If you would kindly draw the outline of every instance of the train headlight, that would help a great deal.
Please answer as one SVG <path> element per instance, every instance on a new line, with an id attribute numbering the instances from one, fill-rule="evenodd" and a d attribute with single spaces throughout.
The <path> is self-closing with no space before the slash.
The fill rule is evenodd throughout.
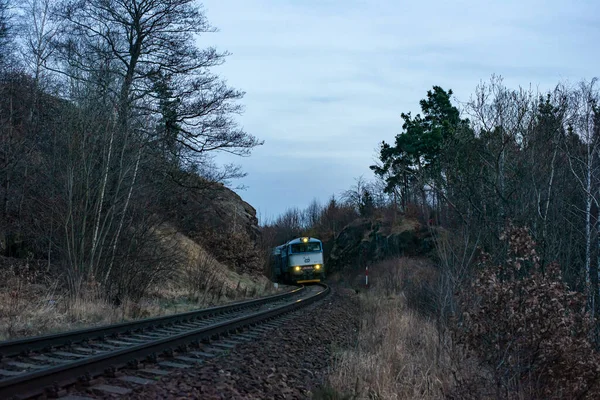
<path id="1" fill-rule="evenodd" d="M 299 266 L 295 266 L 294 269 L 297 273 L 298 272 L 301 270 L 301 267 Z"/>
<path id="2" fill-rule="evenodd" d="M 320 270 L 321 266 L 320 264 L 316 264 L 315 266 L 315 270 Z"/>
<path id="3" fill-rule="evenodd" d="M 303 237 L 302 240 L 303 243 L 307 243 L 308 241 L 308 237 Z"/>

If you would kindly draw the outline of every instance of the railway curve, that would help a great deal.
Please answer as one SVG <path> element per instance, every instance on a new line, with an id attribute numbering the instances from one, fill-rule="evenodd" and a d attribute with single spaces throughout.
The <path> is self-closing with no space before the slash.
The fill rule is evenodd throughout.
<path id="1" fill-rule="evenodd" d="M 88 381 L 109 371 L 114 371 L 145 359 L 156 360 L 157 354 L 176 351 L 183 353 L 191 346 L 200 347 L 202 342 L 208 342 L 212 339 L 243 331 L 248 328 L 299 309 L 325 297 L 331 291 L 327 285 L 321 284 L 315 286 L 301 287 L 286 293 L 185 313 L 69 332 L 4 342 L 0 342 L 0 399 L 25 399 L 44 394 L 55 398 L 62 388 L 78 381 Z"/>

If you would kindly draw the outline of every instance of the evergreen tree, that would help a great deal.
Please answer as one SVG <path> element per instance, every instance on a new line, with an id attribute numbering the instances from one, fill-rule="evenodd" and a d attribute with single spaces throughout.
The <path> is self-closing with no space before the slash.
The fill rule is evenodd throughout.
<path id="1" fill-rule="evenodd" d="M 394 146 L 385 142 L 381 143 L 380 154 L 381 165 L 372 165 L 370 168 L 387 182 L 386 192 L 392 193 L 399 187 L 402 195 L 402 204 L 406 204 L 411 183 L 416 183 L 421 194 L 423 205 L 427 203 L 426 192 L 426 187 L 442 189 L 447 176 L 447 172 L 440 161 L 444 148 L 451 144 L 459 130 L 468 128 L 468 120 L 461 119 L 458 109 L 452 105 L 450 98 L 452 94 L 452 90 L 446 91 L 437 85 L 427 92 L 427 98 L 420 101 L 422 113 L 412 117 L 410 113 L 402 113 L 403 125 L 403 131 L 396 136 Z"/>
<path id="2" fill-rule="evenodd" d="M 368 217 L 372 215 L 375 208 L 373 197 L 368 189 L 364 189 L 361 198 L 359 206 L 359 212 L 362 217 Z"/>

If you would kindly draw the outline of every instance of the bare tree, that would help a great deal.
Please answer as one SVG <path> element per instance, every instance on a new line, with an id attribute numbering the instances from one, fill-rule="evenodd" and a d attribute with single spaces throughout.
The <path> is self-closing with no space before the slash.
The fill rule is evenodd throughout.
<path id="1" fill-rule="evenodd" d="M 589 302 L 593 313 L 596 311 L 598 299 L 598 278 L 593 276 L 592 269 L 600 270 L 600 266 L 593 268 L 592 259 L 593 218 L 592 213 L 592 204 L 598 205 L 598 198 L 600 187 L 598 183 L 598 160 L 600 148 L 600 137 L 595 131 L 597 125 L 595 118 L 597 112 L 598 92 L 595 87 L 596 79 L 589 82 L 581 82 L 578 89 L 571 98 L 573 102 L 570 106 L 572 113 L 569 129 L 571 135 L 576 135 L 580 140 L 569 140 L 564 143 L 568 154 L 568 164 L 572 175 L 579 184 L 585 203 L 584 217 L 585 221 L 585 263 L 584 267 L 585 275 L 585 282 L 588 293 Z M 600 264 L 600 251 L 597 260 Z M 600 238 L 597 246 L 600 250 Z M 595 228 L 599 230 L 598 221 Z"/>
<path id="2" fill-rule="evenodd" d="M 215 48 L 199 49 L 194 42 L 198 35 L 216 31 L 208 22 L 201 8 L 192 0 L 143 0 L 139 1 L 93 0 L 69 0 L 62 9 L 61 15 L 70 23 L 70 27 L 78 41 L 84 41 L 86 46 L 82 48 L 73 45 L 72 39 L 64 44 L 65 54 L 76 53 L 89 49 L 107 58 L 111 72 L 115 73 L 120 83 L 115 89 L 116 93 L 119 126 L 128 127 L 132 113 L 165 116 L 166 112 L 171 113 L 164 122 L 170 124 L 169 128 L 157 132 L 163 136 L 150 138 L 161 144 L 166 151 L 177 156 L 180 168 L 208 164 L 211 168 L 209 153 L 216 151 L 223 151 L 243 156 L 249 155 L 251 149 L 262 143 L 236 126 L 233 116 L 243 111 L 237 102 L 244 94 L 229 87 L 208 69 L 223 63 L 227 53 L 219 52 Z M 78 65 L 84 69 L 90 69 L 85 65 Z"/>
<path id="3" fill-rule="evenodd" d="M 0 69 L 4 69 L 11 53 L 12 38 L 13 32 L 12 33 L 11 17 L 9 13 L 9 0 L 0 0 Z"/>
<path id="4" fill-rule="evenodd" d="M 347 205 L 351 206 L 358 212 L 362 203 L 365 191 L 369 190 L 369 184 L 362 175 L 355 179 L 355 184 L 351 188 L 347 190 L 342 193 L 341 198 Z"/>
<path id="5" fill-rule="evenodd" d="M 21 13 L 19 21 L 19 34 L 21 41 L 21 54 L 25 65 L 33 76 L 34 86 L 37 92 L 41 82 L 48 82 L 45 75 L 47 63 L 51 62 L 51 58 L 55 50 L 55 44 L 61 31 L 61 21 L 52 18 L 52 9 L 53 1 L 49 0 L 24 0 L 20 5 Z"/>
<path id="6" fill-rule="evenodd" d="M 320 204 L 316 198 L 311 201 L 311 202 L 304 212 L 304 223 L 305 227 L 310 228 L 316 228 L 320 221 L 320 218 L 323 208 Z"/>
<path id="7" fill-rule="evenodd" d="M 52 220 L 62 227 L 65 236 L 58 240 L 71 271 L 75 271 L 87 280 L 98 280 L 109 286 L 114 273 L 122 276 L 122 268 L 115 268 L 117 261 L 124 263 L 123 257 L 136 257 L 133 253 L 122 250 L 124 240 L 131 242 L 135 236 L 138 211 L 145 202 L 140 196 L 144 185 L 166 185 L 165 175 L 178 182 L 203 182 L 195 177 L 200 174 L 211 180 L 243 175 L 237 167 L 231 166 L 218 170 L 210 155 L 216 151 L 226 151 L 243 156 L 261 142 L 237 127 L 234 118 L 243 109 L 236 103 L 244 94 L 229 87 L 209 69 L 221 64 L 227 55 L 212 48 L 201 49 L 195 44 L 198 34 L 214 31 L 201 10 L 193 0 L 64 0 L 52 9 L 50 0 L 29 0 L 23 6 L 24 21 L 30 22 L 23 36 L 24 54 L 36 82 L 47 81 L 46 70 L 63 83 L 61 95 L 70 101 L 71 109 L 62 115 L 63 121 L 53 148 L 58 164 L 54 165 L 57 193 L 62 203 Z"/>

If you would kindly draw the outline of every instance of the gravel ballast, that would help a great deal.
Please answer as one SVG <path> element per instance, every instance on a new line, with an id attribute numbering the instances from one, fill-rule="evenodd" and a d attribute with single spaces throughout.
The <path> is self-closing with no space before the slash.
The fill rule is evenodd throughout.
<path id="1" fill-rule="evenodd" d="M 169 375 L 162 378 L 154 384 L 144 386 L 128 385 L 134 391 L 126 396 L 117 396 L 122 399 L 301 399 L 310 398 L 315 390 L 325 382 L 328 368 L 331 362 L 334 349 L 351 345 L 356 339 L 358 328 L 358 314 L 357 297 L 354 291 L 340 288 L 333 288 L 332 293 L 325 299 L 295 313 L 295 317 L 278 328 L 270 330 L 256 340 L 237 345 L 226 354 L 187 369 L 171 370 Z M 78 395 L 97 397 L 89 392 L 79 391 Z M 114 379 L 105 379 L 109 384 L 116 383 Z"/>

